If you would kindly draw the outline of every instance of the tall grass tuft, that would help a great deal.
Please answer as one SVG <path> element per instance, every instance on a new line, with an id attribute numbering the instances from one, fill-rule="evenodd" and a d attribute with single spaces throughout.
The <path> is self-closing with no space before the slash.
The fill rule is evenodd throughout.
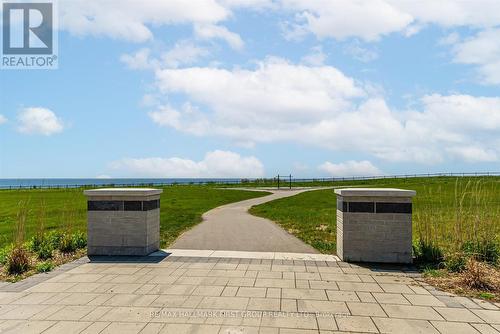
<path id="1" fill-rule="evenodd" d="M 495 265 L 499 265 L 500 253 L 500 199 L 496 197 L 500 184 L 494 181 L 487 183 L 481 180 L 464 182 L 457 178 L 452 196 L 448 195 L 439 188 L 433 193 L 429 190 L 417 197 L 415 203 L 414 225 L 416 237 L 414 248 L 417 262 L 440 264 L 452 271 L 461 271 L 465 269 L 470 258 Z"/>
<path id="2" fill-rule="evenodd" d="M 28 217 L 29 213 L 29 201 L 19 201 L 19 207 L 16 219 L 16 227 L 14 233 L 14 246 L 8 256 L 5 266 L 7 273 L 11 275 L 18 275 L 23 273 L 30 269 L 30 260 L 29 255 L 23 244 L 25 239 L 25 230 Z"/>

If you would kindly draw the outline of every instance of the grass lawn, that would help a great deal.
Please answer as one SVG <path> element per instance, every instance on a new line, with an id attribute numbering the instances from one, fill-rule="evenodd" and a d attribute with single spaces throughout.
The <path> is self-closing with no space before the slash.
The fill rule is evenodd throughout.
<path id="1" fill-rule="evenodd" d="M 382 179 L 357 182 L 353 181 L 333 184 L 331 185 L 391 187 L 416 190 L 418 195 L 414 198 L 413 217 L 414 239 L 428 239 L 444 249 L 452 249 L 465 241 L 485 237 L 500 243 L 500 177 L 459 178 L 447 177 L 432 177 L 434 178 Z M 253 207 L 250 212 L 255 215 L 271 219 L 288 231 L 320 251 L 324 253 L 335 253 L 336 247 L 336 198 L 333 190 L 320 190 L 303 193 L 293 197 L 284 198 Z"/>
<path id="2" fill-rule="evenodd" d="M 26 228 L 27 237 L 36 233 L 38 225 L 43 221 L 46 230 L 64 229 L 69 226 L 74 230 L 86 231 L 86 199 L 81 189 L 39 190 L 10 190 L 0 191 L 0 248 L 12 242 L 17 216 L 21 201 L 28 202 L 29 213 Z M 266 192 L 262 192 L 222 189 L 206 186 L 171 186 L 165 188 L 161 198 L 161 220 L 160 224 L 161 242 L 161 247 L 166 247 L 183 232 L 200 222 L 203 213 L 215 207 L 229 203 L 266 195 Z"/>

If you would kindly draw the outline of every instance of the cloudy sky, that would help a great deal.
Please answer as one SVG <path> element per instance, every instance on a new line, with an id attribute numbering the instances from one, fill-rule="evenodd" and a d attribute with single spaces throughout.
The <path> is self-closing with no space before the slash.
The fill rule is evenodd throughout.
<path id="1" fill-rule="evenodd" d="M 370 175 L 404 173 L 498 171 L 500 155 L 500 6 L 499 0 L 365 0 L 120 0 L 59 0 L 59 70 L 0 71 L 0 177 L 257 177 L 291 173 L 298 177 Z"/>

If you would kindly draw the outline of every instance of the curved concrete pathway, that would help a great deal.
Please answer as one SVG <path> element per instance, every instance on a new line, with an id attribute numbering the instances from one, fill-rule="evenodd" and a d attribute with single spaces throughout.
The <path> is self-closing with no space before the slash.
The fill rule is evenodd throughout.
<path id="1" fill-rule="evenodd" d="M 253 216 L 247 211 L 253 206 L 277 199 L 296 195 L 305 191 L 316 190 L 316 188 L 296 190 L 266 190 L 273 193 L 267 196 L 242 201 L 218 207 L 207 212 L 203 216 L 203 222 L 181 235 L 170 248 L 175 249 L 219 250 L 234 251 L 275 252 L 306 253 L 319 253 L 315 249 L 290 234 L 268 219 Z"/>

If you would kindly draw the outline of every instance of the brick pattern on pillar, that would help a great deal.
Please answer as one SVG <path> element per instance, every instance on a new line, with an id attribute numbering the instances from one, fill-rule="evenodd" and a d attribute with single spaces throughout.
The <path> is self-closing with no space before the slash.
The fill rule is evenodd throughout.
<path id="1" fill-rule="evenodd" d="M 344 189 L 336 189 L 337 199 L 337 254 L 343 261 L 360 262 L 412 263 L 412 198 L 416 193 L 412 190 L 368 188 L 348 188 Z"/>

